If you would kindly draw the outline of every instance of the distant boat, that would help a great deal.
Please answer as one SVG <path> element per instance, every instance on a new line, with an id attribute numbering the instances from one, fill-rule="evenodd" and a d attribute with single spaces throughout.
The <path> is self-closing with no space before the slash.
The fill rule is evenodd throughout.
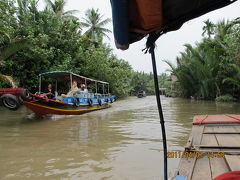
<path id="1" fill-rule="evenodd" d="M 146 97 L 146 92 L 144 91 L 139 91 L 137 95 L 138 98 Z"/>
<path id="2" fill-rule="evenodd" d="M 78 75 L 71 72 L 63 71 L 53 71 L 49 72 L 43 73 L 39 75 L 39 90 L 36 94 L 28 93 L 27 89 L 19 88 L 14 88 L 0 89 L 0 104 L 11 110 L 16 110 L 22 105 L 24 105 L 35 113 L 40 116 L 49 114 L 68 115 L 77 115 L 85 113 L 110 107 L 110 103 L 113 103 L 117 98 L 109 93 L 109 83 L 95 80 Z M 80 90 L 76 92 L 73 96 L 69 97 L 63 97 L 62 100 L 57 100 L 58 94 L 58 90 L 59 86 L 58 81 L 62 81 L 66 85 L 69 81 L 72 85 L 73 80 L 79 83 L 91 83 L 95 85 L 96 91 L 95 93 L 85 92 Z M 50 80 L 55 81 L 55 94 L 53 99 L 50 99 L 46 96 L 44 94 L 42 90 L 42 81 L 43 77 L 47 78 Z M 102 94 L 98 93 L 98 86 L 100 85 L 102 90 Z"/>

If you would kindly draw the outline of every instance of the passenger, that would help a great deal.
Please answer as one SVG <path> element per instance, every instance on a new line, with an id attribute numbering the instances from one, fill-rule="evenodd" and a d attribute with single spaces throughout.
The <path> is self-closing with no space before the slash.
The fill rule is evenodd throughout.
<path id="1" fill-rule="evenodd" d="M 75 95 L 79 90 L 77 86 L 77 82 L 75 81 L 72 82 L 72 87 L 70 91 L 69 91 L 65 97 L 71 97 Z"/>
<path id="2" fill-rule="evenodd" d="M 92 89 L 90 88 L 87 89 L 89 93 L 93 93 Z"/>
<path id="3" fill-rule="evenodd" d="M 81 87 L 80 88 L 82 92 L 87 93 L 88 93 L 88 89 L 86 88 L 85 84 L 81 84 Z"/>
<path id="4" fill-rule="evenodd" d="M 56 99 L 62 101 L 63 101 L 64 97 L 73 97 L 79 90 L 77 86 L 77 82 L 75 81 L 73 81 L 72 84 L 71 90 L 66 94 L 62 94 L 61 96 Z"/>
<path id="5" fill-rule="evenodd" d="M 52 85 L 53 84 L 49 83 L 47 89 L 45 89 L 43 93 L 44 93 L 44 97 L 45 96 L 49 99 L 53 99 L 54 98 L 54 94 Z"/>

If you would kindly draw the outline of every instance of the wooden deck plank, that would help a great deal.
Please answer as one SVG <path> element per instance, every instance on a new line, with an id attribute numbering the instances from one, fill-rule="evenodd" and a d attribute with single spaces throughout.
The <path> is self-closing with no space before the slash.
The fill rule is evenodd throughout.
<path id="1" fill-rule="evenodd" d="M 240 126 L 238 125 L 234 126 L 233 124 L 232 126 L 228 125 L 222 126 L 224 125 L 220 125 L 212 126 L 214 125 L 208 126 L 210 125 L 206 126 L 205 125 L 204 133 L 207 133 L 205 134 L 210 133 L 232 133 L 230 132 L 235 133 L 240 133 Z"/>
<path id="2" fill-rule="evenodd" d="M 234 126 L 234 127 L 236 131 L 236 132 L 240 132 L 240 126 Z"/>
<path id="3" fill-rule="evenodd" d="M 233 127 L 235 126 L 217 126 L 213 128 L 214 132 L 238 132 L 236 128 Z"/>
<path id="4" fill-rule="evenodd" d="M 209 158 L 209 164 L 211 172 L 211 178 L 213 178 L 225 172 L 228 172 L 229 170 L 227 165 L 226 164 L 224 159 L 223 158 L 219 158 L 215 157 L 213 158 Z M 214 134 L 203 134 L 202 140 L 201 144 L 206 145 L 210 145 L 217 146 L 219 145 L 216 138 L 216 135 Z M 214 130 L 214 127 L 208 127 L 206 130 L 206 126 L 204 132 L 205 133 L 206 131 L 211 132 L 215 131 Z M 214 149 L 214 151 L 220 151 L 220 149 Z"/>
<path id="5" fill-rule="evenodd" d="M 225 155 L 226 161 L 228 165 L 232 172 L 233 171 L 239 171 L 240 169 L 240 156 L 238 155 Z"/>
<path id="6" fill-rule="evenodd" d="M 178 174 L 182 176 L 186 176 L 187 178 L 187 180 L 191 180 L 192 173 L 194 169 L 196 160 L 196 158 L 181 158 L 179 165 L 178 172 Z"/>
<path id="7" fill-rule="evenodd" d="M 191 136 L 193 137 L 192 144 L 195 145 L 199 145 L 201 142 L 202 138 L 202 134 L 204 130 L 204 125 L 194 125 L 192 129 L 192 131 Z"/>
<path id="8" fill-rule="evenodd" d="M 219 175 L 226 172 L 229 172 L 229 169 L 226 163 L 225 162 L 224 158 L 219 158 L 215 157 L 213 158 L 209 158 L 210 162 L 210 163 L 212 178 L 214 178 Z"/>
<path id="9" fill-rule="evenodd" d="M 201 150 L 208 148 L 208 150 L 214 149 L 218 148 L 226 150 L 224 149 L 233 149 L 240 150 L 240 146 L 234 146 L 230 145 L 232 146 L 224 145 L 216 145 L 218 146 L 210 145 L 196 145 L 195 147 L 203 149 Z"/>
<path id="10" fill-rule="evenodd" d="M 218 140 L 219 145 L 224 146 L 239 146 L 240 139 L 240 135 L 238 134 L 216 134 L 217 142 Z"/>
<path id="11" fill-rule="evenodd" d="M 209 157 L 208 159 L 207 155 L 205 155 L 201 158 L 197 159 L 194 170 L 193 171 L 192 179 L 190 180 L 210 180 L 212 179 L 210 166 Z"/>
<path id="12" fill-rule="evenodd" d="M 219 151 L 219 148 L 211 148 L 207 149 L 205 148 L 199 149 L 200 148 L 196 149 L 192 152 L 207 152 L 205 153 L 210 152 L 212 152 L 217 153 L 221 151 L 226 153 L 224 154 L 233 155 L 240 155 L 240 149 L 220 149 Z"/>
<path id="13" fill-rule="evenodd" d="M 179 175 L 186 176 L 187 178 L 187 180 L 191 180 L 192 173 L 195 167 L 196 157 L 192 158 L 181 158 L 179 165 L 178 171 Z M 202 138 L 202 134 L 204 130 L 204 126 L 200 125 L 195 125 L 194 127 L 193 125 L 192 131 L 190 135 L 191 139 L 191 143 L 192 145 L 197 144 L 198 146 L 201 142 Z"/>
<path id="14" fill-rule="evenodd" d="M 206 126 L 205 124 L 204 133 L 213 132 L 214 131 L 214 127 L 210 126 Z"/>
<path id="15" fill-rule="evenodd" d="M 231 123 L 223 124 L 225 123 L 219 124 L 214 124 L 216 123 L 212 124 L 205 124 L 205 126 L 210 127 L 210 126 L 214 127 L 219 126 L 225 126 L 223 127 L 230 126 L 236 126 L 240 127 L 240 124 L 238 123 Z"/>
<path id="16" fill-rule="evenodd" d="M 240 132 L 204 132 L 204 134 L 240 134 Z"/>
<path id="17" fill-rule="evenodd" d="M 215 134 L 203 134 L 202 138 L 201 145 L 218 146 L 217 140 L 216 139 Z"/>

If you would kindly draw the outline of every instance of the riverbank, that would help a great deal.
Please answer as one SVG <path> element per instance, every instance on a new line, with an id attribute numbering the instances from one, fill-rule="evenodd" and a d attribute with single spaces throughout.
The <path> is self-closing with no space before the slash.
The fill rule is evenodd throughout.
<path id="1" fill-rule="evenodd" d="M 240 102 L 240 99 L 238 99 L 229 94 L 227 94 L 225 95 L 216 97 L 216 98 L 211 100 L 211 101 L 220 102 Z M 175 91 L 168 91 L 165 93 L 165 97 L 179 98 L 183 98 L 185 97 L 181 97 L 180 93 Z M 186 99 L 199 100 L 203 100 L 203 101 L 207 99 L 201 98 L 199 98 L 191 96 L 190 98 L 184 98 Z M 209 101 L 208 99 L 207 101 Z"/>

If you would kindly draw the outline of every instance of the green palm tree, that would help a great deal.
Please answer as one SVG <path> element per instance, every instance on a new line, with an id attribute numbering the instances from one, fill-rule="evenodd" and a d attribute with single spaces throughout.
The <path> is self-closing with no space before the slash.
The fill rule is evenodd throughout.
<path id="1" fill-rule="evenodd" d="M 206 34 L 207 34 L 209 39 L 213 33 L 214 35 L 214 30 L 215 26 L 209 19 L 205 21 L 204 20 L 205 26 L 204 25 L 202 29 L 203 29 L 202 37 L 203 36 Z"/>
<path id="2" fill-rule="evenodd" d="M 73 17 L 73 14 L 79 12 L 78 10 L 74 10 L 64 11 L 64 7 L 65 7 L 67 1 L 65 0 L 56 0 L 53 2 L 50 0 L 45 0 L 46 4 L 47 2 L 47 7 L 45 8 L 52 10 L 57 16 L 62 17 L 67 17 L 65 18 Z"/>
<path id="3" fill-rule="evenodd" d="M 234 70 L 235 69 L 236 72 L 234 76 L 232 77 L 228 77 L 224 79 L 223 78 L 223 83 L 227 83 L 232 85 L 238 88 L 239 90 L 240 88 L 240 66 L 239 66 L 235 64 L 230 64 L 231 68 L 232 66 Z"/>
<path id="4" fill-rule="evenodd" d="M 227 50 L 228 47 L 224 44 L 224 38 L 233 31 L 233 28 L 231 28 L 235 25 L 240 24 L 240 19 L 238 18 L 232 21 L 228 21 L 222 20 L 218 22 L 215 26 L 215 39 L 220 46 L 224 49 Z"/>
<path id="5" fill-rule="evenodd" d="M 18 11 L 20 16 L 24 15 L 28 10 L 28 6 L 30 2 L 30 0 L 17 0 L 18 7 Z"/>
<path id="6" fill-rule="evenodd" d="M 186 97 L 192 96 L 205 99 L 211 99 L 215 98 L 215 96 L 220 94 L 219 85 L 217 81 L 217 75 L 219 67 L 217 59 L 212 49 L 203 50 L 200 48 L 194 48 L 190 45 L 185 45 L 186 49 L 185 52 L 181 53 L 181 56 L 177 58 L 177 67 L 168 61 L 164 61 L 171 67 L 171 72 L 177 77 L 179 82 L 182 89 L 183 95 Z"/>
<path id="7" fill-rule="evenodd" d="M 17 18 L 18 19 L 20 23 L 18 23 L 24 27 L 30 22 L 28 21 L 33 21 L 35 22 L 37 17 L 39 16 L 39 12 L 37 8 L 38 4 L 38 0 L 17 0 L 17 5 L 18 7 L 16 12 Z M 32 19 L 29 19 L 30 16 L 29 16 L 31 13 Z"/>
<path id="8" fill-rule="evenodd" d="M 99 9 L 96 10 L 92 8 L 93 9 L 88 9 L 85 14 L 84 22 L 81 22 L 82 26 L 87 28 L 87 30 L 85 33 L 85 34 L 89 39 L 94 41 L 98 41 L 99 38 L 104 37 L 104 36 L 109 38 L 107 34 L 112 32 L 108 29 L 103 27 L 105 26 L 112 21 L 108 17 L 107 19 L 103 19 L 103 14 L 102 16 L 99 12 Z"/>

